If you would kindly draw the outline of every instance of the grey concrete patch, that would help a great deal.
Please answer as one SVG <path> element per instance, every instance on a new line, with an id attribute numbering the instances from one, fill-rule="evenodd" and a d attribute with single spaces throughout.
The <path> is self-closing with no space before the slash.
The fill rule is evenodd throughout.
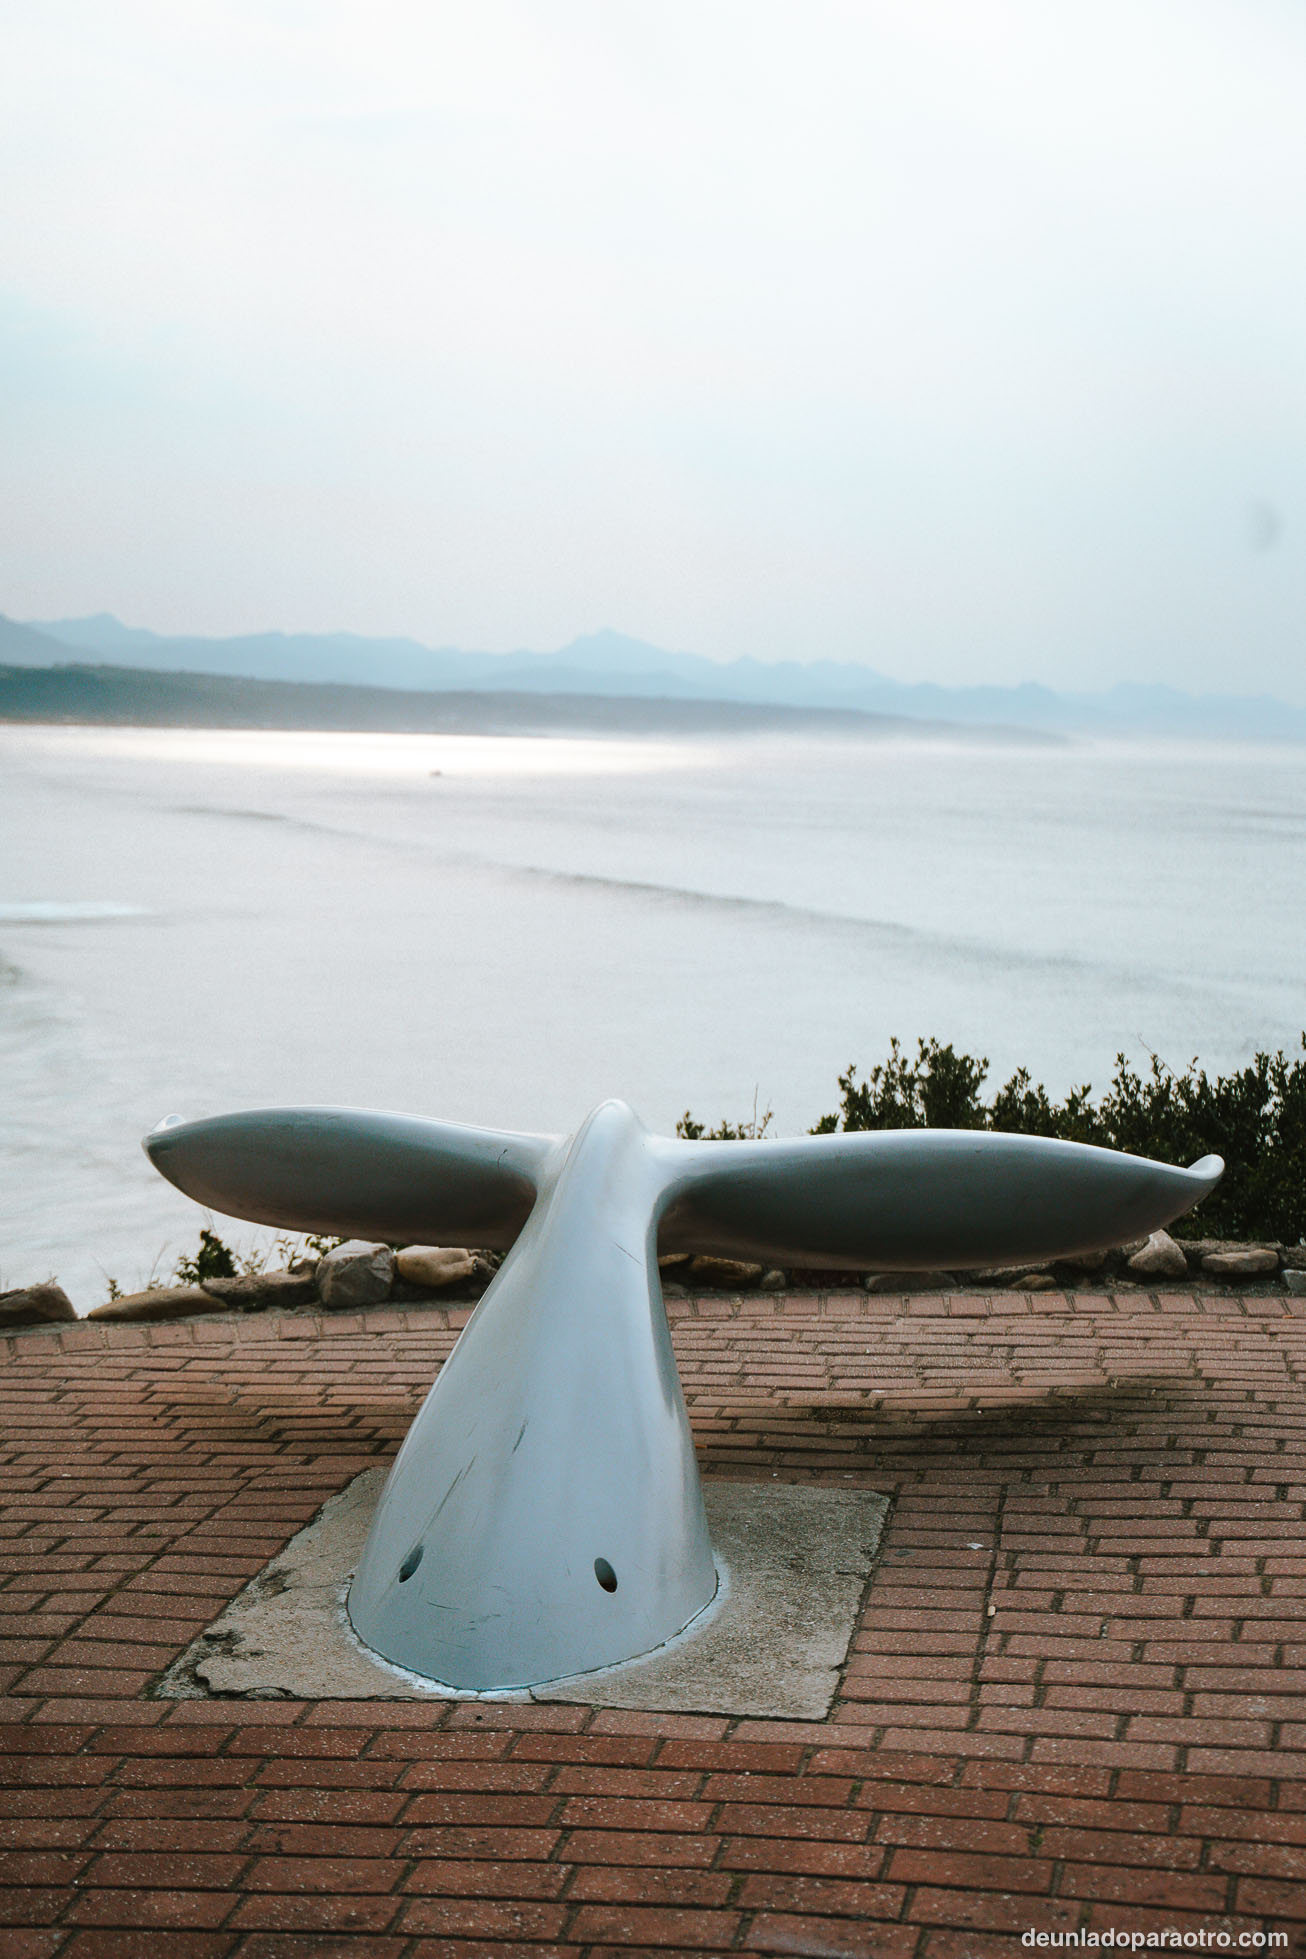
<path id="1" fill-rule="evenodd" d="M 678 1638 L 642 1660 L 536 1690 L 535 1698 L 635 1709 L 695 1711 L 813 1719 L 829 1714 L 889 1504 L 875 1493 L 808 1486 L 706 1482 L 703 1493 L 722 1583 L 715 1605 Z"/>
<path id="2" fill-rule="evenodd" d="M 703 1494 L 722 1581 L 713 1604 L 679 1636 L 643 1659 L 526 1690 L 465 1696 L 392 1665 L 363 1645 L 348 1623 L 344 1599 L 387 1473 L 379 1468 L 360 1475 L 322 1510 L 175 1661 L 156 1690 L 163 1697 L 538 1700 L 660 1711 L 691 1711 L 818 1719 L 829 1713 L 887 1511 L 887 1499 L 871 1492 L 769 1483 L 707 1482 Z"/>

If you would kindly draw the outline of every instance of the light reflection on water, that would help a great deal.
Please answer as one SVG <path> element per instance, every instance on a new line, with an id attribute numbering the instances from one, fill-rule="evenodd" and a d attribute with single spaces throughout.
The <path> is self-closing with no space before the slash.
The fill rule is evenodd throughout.
<path id="1" fill-rule="evenodd" d="M 44 727 L 11 731 L 29 753 L 80 764 L 89 758 L 236 770 L 316 772 L 331 776 L 393 778 L 430 776 L 433 772 L 463 775 L 571 777 L 656 771 L 687 765 L 696 752 L 691 743 L 554 736 L 547 737 L 364 733 L 313 731 Z"/>
<path id="2" fill-rule="evenodd" d="M 57 1271 L 83 1307 L 102 1295 L 101 1266 L 127 1286 L 195 1240 L 198 1214 L 150 1172 L 137 1141 L 159 1116 L 278 1102 L 362 1103 L 526 1129 L 566 1129 L 600 1096 L 624 1094 L 654 1127 L 669 1128 L 687 1104 L 706 1119 L 746 1114 L 756 1088 L 791 1133 L 835 1105 L 838 1070 L 880 1058 L 890 1037 L 935 1034 L 990 1057 L 995 1082 L 1023 1063 L 1055 1089 L 1108 1079 L 1117 1050 L 1228 1069 L 1261 1047 L 1294 1044 L 1306 1020 L 1306 758 L 1302 751 L 815 740 L 660 741 L 0 728 L 0 1061 L 6 1087 L 0 1122 L 0 1285 Z"/>

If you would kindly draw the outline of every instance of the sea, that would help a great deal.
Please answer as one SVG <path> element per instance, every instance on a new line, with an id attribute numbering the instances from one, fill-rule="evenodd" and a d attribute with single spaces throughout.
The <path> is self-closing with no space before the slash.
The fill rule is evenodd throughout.
<path id="1" fill-rule="evenodd" d="M 170 1272 L 207 1221 L 244 1256 L 259 1256 L 269 1234 L 204 1213 L 155 1175 L 138 1144 L 157 1120 L 280 1104 L 353 1104 L 537 1132 L 566 1133 L 601 1098 L 620 1095 L 663 1132 L 688 1110 L 707 1123 L 772 1114 L 773 1133 L 801 1133 L 838 1103 L 837 1075 L 930 1035 L 988 1059 L 992 1086 L 1022 1065 L 1054 1091 L 1109 1082 L 1117 1056 L 1228 1071 L 1264 1048 L 1297 1049 L 1306 1023 L 1306 748 L 761 733 L 677 738 L 294 733 L 10 726 L 0 728 L 0 1289 L 56 1275 L 80 1310 Z"/>

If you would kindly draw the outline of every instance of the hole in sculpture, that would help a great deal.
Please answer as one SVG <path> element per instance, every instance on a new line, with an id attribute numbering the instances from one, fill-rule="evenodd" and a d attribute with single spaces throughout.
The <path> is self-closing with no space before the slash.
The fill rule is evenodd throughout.
<path id="1" fill-rule="evenodd" d="M 596 1578 L 601 1588 L 610 1593 L 615 1592 L 618 1584 L 616 1573 L 608 1561 L 601 1557 L 597 1557 L 594 1562 L 594 1570 Z"/>
<path id="2" fill-rule="evenodd" d="M 424 1547 L 419 1543 L 408 1554 L 399 1568 L 398 1576 L 399 1582 L 404 1583 L 414 1574 L 422 1560 Z"/>

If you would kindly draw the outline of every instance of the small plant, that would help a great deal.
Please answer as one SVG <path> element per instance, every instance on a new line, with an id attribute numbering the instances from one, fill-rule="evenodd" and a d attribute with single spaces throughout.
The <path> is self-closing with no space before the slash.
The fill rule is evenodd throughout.
<path id="1" fill-rule="evenodd" d="M 232 1248 L 232 1255 L 236 1262 L 237 1276 L 248 1277 L 257 1276 L 271 1269 L 285 1268 L 293 1259 L 301 1254 L 303 1242 L 297 1234 L 280 1232 L 269 1242 L 254 1242 L 244 1249 Z"/>
<path id="2" fill-rule="evenodd" d="M 687 1111 L 676 1123 L 676 1135 L 684 1140 L 755 1140 L 765 1136 L 773 1117 L 773 1112 L 769 1105 L 759 1120 L 757 1107 L 758 1097 L 755 1090 L 752 1117 L 739 1124 L 723 1122 L 709 1131 Z"/>
<path id="3" fill-rule="evenodd" d="M 173 1275 L 175 1283 L 180 1285 L 197 1286 L 209 1279 L 237 1277 L 237 1266 L 231 1249 L 210 1229 L 202 1227 L 199 1237 L 199 1245 L 195 1257 L 178 1259 Z"/>
<path id="4" fill-rule="evenodd" d="M 345 1237 L 309 1233 L 304 1236 L 303 1243 L 308 1250 L 320 1258 L 346 1242 Z"/>

